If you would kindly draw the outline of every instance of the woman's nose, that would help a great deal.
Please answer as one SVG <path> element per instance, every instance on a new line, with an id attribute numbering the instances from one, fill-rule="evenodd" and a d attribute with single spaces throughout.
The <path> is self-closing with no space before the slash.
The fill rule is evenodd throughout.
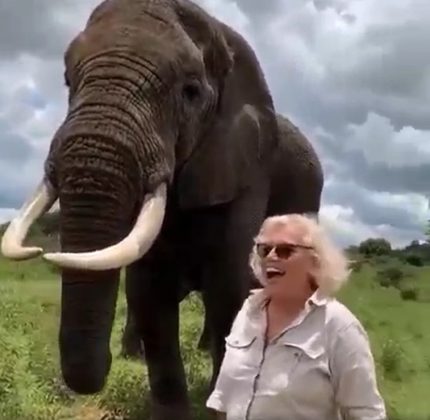
<path id="1" fill-rule="evenodd" d="M 269 252 L 266 256 L 266 259 L 271 259 L 269 260 L 277 259 L 279 258 L 276 252 L 276 247 L 272 247 Z"/>

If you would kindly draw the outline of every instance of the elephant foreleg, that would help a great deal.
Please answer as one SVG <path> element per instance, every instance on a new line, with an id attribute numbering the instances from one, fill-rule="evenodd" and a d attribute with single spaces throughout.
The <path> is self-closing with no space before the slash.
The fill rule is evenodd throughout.
<path id="1" fill-rule="evenodd" d="M 137 330 L 135 317 L 127 304 L 127 312 L 126 321 L 121 342 L 121 357 L 135 359 L 140 359 L 145 362 L 145 355 L 143 343 L 140 335 Z M 206 318 L 205 320 L 205 325 L 199 345 L 199 349 L 208 350 L 208 335 L 206 323 Z M 188 295 L 189 291 L 185 283 L 179 294 L 179 303 Z"/>
<path id="2" fill-rule="evenodd" d="M 251 283 L 252 275 L 249 266 L 249 255 L 252 247 L 253 239 L 264 219 L 266 206 L 265 194 L 259 194 L 254 191 L 245 195 L 239 200 L 232 204 L 223 224 L 218 229 L 219 233 L 214 246 L 210 252 L 210 258 L 203 267 L 203 298 L 205 306 L 213 365 L 213 371 L 209 390 L 213 389 L 224 356 L 225 344 L 225 338 L 229 333 L 234 319 L 244 300 L 248 296 Z"/>
<path id="3" fill-rule="evenodd" d="M 127 297 L 130 309 L 135 317 L 137 330 L 143 341 L 151 394 L 151 420 L 190 420 L 191 416 L 186 383 L 185 372 L 180 352 L 179 337 L 179 305 L 178 292 L 174 285 L 175 273 L 169 273 L 167 269 L 163 269 L 163 265 L 155 267 L 141 262 L 127 268 Z"/>
<path id="4" fill-rule="evenodd" d="M 143 344 L 140 334 L 137 330 L 136 321 L 134 316 L 128 305 L 127 308 L 127 314 L 126 321 L 122 337 L 121 346 L 121 357 L 135 359 L 140 359 L 143 361 L 145 360 L 145 356 Z"/>

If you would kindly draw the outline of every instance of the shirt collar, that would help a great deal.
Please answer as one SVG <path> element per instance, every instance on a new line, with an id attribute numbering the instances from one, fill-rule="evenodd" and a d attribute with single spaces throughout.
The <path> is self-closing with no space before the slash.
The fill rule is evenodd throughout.
<path id="1" fill-rule="evenodd" d="M 308 304 L 312 306 L 312 305 L 319 306 L 323 306 L 327 304 L 329 300 L 329 297 L 320 290 L 322 289 L 317 289 L 309 298 L 307 301 Z"/>
<path id="2" fill-rule="evenodd" d="M 268 298 L 264 290 L 265 289 L 252 289 L 250 292 L 249 301 L 249 305 L 252 312 L 258 311 L 263 309 L 267 302 Z M 318 306 L 319 307 L 325 306 L 329 302 L 329 297 L 320 290 L 322 289 L 317 289 L 307 300 L 305 306 L 306 307 Z"/>

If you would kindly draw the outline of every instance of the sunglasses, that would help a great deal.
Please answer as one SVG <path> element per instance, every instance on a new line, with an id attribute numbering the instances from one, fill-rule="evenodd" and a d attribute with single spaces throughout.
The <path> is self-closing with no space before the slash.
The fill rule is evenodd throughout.
<path id="1" fill-rule="evenodd" d="M 304 245 L 287 243 L 274 245 L 262 243 L 259 243 L 256 245 L 257 253 L 261 258 L 265 258 L 274 249 L 277 256 L 282 259 L 286 259 L 290 258 L 293 253 L 298 249 L 313 249 L 313 247 Z"/>

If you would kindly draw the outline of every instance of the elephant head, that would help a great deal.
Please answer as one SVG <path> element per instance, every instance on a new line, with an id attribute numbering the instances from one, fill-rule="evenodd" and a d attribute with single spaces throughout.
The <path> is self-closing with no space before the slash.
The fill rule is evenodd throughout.
<path id="1" fill-rule="evenodd" d="M 61 252 L 45 254 L 43 258 L 62 267 L 62 288 L 60 338 L 61 367 L 66 383 L 79 393 L 95 393 L 103 387 L 111 364 L 109 343 L 115 309 L 120 269 L 142 257 L 151 247 L 162 229 L 168 197 L 177 201 L 183 210 L 230 201 L 244 184 L 244 173 L 254 154 L 261 157 L 266 152 L 260 144 L 231 146 L 237 127 L 245 133 L 265 131 L 265 127 L 275 127 L 273 107 L 261 71 L 251 50 L 239 36 L 188 0 L 106 0 L 92 12 L 85 28 L 70 44 L 65 54 L 65 82 L 69 89 L 68 112 L 53 138 L 45 164 L 44 177 L 35 193 L 26 203 L 3 237 L 2 253 L 12 259 L 26 259 L 42 253 L 42 249 L 23 246 L 28 229 L 58 198 L 60 203 L 60 224 Z M 258 121 L 254 112 L 237 113 L 245 104 L 259 103 L 261 117 Z"/>

